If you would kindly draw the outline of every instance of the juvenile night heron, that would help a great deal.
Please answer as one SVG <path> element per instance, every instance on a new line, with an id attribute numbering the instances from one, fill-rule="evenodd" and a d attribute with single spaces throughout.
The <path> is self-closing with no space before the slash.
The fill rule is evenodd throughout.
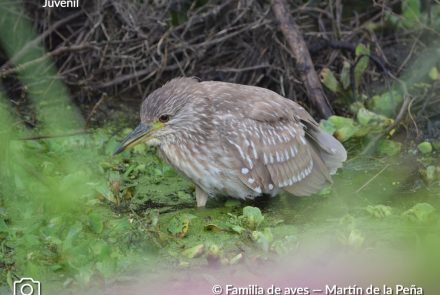
<path id="1" fill-rule="evenodd" d="M 195 183 L 197 206 L 203 207 L 210 196 L 223 195 L 243 199 L 252 199 L 263 194 L 274 196 L 282 190 L 297 196 L 307 196 L 319 191 L 326 183 L 331 182 L 331 177 L 346 159 L 346 151 L 340 142 L 320 129 L 316 121 L 298 104 L 267 89 L 230 83 L 210 81 L 202 82 L 192 78 L 175 78 L 153 92 L 143 101 L 140 114 L 141 122 L 123 141 L 115 154 L 140 142 L 158 147 L 161 156 L 171 165 Z"/>

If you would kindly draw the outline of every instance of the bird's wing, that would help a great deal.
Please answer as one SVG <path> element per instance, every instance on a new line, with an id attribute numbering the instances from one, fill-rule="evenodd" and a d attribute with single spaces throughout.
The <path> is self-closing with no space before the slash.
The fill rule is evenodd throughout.
<path id="1" fill-rule="evenodd" d="M 225 143 L 228 150 L 235 154 L 236 162 L 234 169 L 237 169 L 240 180 L 247 186 L 258 193 L 273 193 L 275 188 L 281 188 L 291 193 L 299 196 L 312 194 L 321 188 L 324 183 L 330 180 L 328 170 L 319 157 L 307 141 L 303 127 L 297 122 L 286 122 L 268 123 L 246 118 L 242 120 L 231 120 L 228 124 L 230 128 L 224 129 Z"/>
<path id="2" fill-rule="evenodd" d="M 233 168 L 238 170 L 239 179 L 247 186 L 256 192 L 271 193 L 276 186 L 295 195 L 302 196 L 309 195 L 320 190 L 324 184 L 331 181 L 330 174 L 336 170 L 346 158 L 345 150 L 341 144 L 330 135 L 324 133 L 316 122 L 303 108 L 293 101 L 284 98 L 274 92 L 263 88 L 218 82 L 205 82 L 210 93 L 214 95 L 213 104 L 214 111 L 218 114 L 217 125 L 225 146 L 225 150 L 235 153 L 234 158 L 237 159 Z"/>

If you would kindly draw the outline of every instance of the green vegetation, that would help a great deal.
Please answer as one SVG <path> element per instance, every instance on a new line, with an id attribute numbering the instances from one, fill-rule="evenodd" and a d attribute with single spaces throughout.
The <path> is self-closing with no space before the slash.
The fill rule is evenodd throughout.
<path id="1" fill-rule="evenodd" d="M 421 173 L 439 165 L 438 158 L 428 155 L 424 160 L 430 163 L 425 169 L 422 164 L 420 174 L 414 176 L 412 168 L 401 163 L 416 161 L 418 156 L 402 153 L 393 159 L 385 156 L 374 161 L 359 158 L 348 162 L 343 170 L 335 179 L 335 184 L 327 193 L 300 199 L 284 195 L 274 198 L 260 210 L 251 202 L 243 203 L 231 200 L 212 200 L 206 209 L 195 209 L 192 185 L 159 160 L 153 151 L 142 146 L 113 158 L 110 153 L 118 144 L 108 131 L 96 130 L 93 134 L 76 136 L 65 139 L 50 139 L 51 150 L 46 141 L 13 141 L 11 152 L 21 156 L 24 150 L 32 157 L 24 163 L 12 157 L 10 169 L 19 169 L 17 162 L 35 169 L 31 177 L 17 170 L 3 181 L 2 200 L 0 220 L 1 256 L 5 266 L 0 273 L 3 284 L 10 284 L 18 276 L 31 276 L 53 286 L 87 286 L 124 280 L 140 271 L 147 273 L 152 266 L 166 271 L 176 265 L 180 268 L 195 267 L 203 265 L 233 265 L 251 257 L 265 260 L 296 251 L 300 241 L 319 235 L 330 243 L 337 243 L 342 247 L 360 250 L 390 247 L 399 239 L 424 243 L 426 233 L 439 231 L 440 180 L 438 171 Z M 75 164 L 67 174 L 65 166 L 59 166 L 59 158 L 82 165 L 80 170 Z M 429 189 L 416 184 L 431 173 Z M 46 184 L 38 183 L 43 178 Z M 15 189 L 7 189 L 11 184 Z"/>
<path id="2" fill-rule="evenodd" d="M 300 260 L 310 248 L 309 258 L 317 248 L 326 253 L 338 249 L 358 255 L 389 250 L 401 253 L 405 257 L 418 252 L 417 263 L 407 268 L 423 269 L 421 275 L 428 281 L 438 274 L 440 237 L 440 143 L 432 138 L 404 140 L 396 135 L 400 126 L 396 120 L 402 110 L 407 110 L 418 101 L 429 106 L 428 93 L 433 97 L 438 90 L 440 50 L 430 48 L 429 57 L 422 56 L 401 80 L 394 79 L 391 86 L 368 96 L 360 85 L 372 66 L 369 45 L 358 44 L 354 53 L 356 64 L 344 60 L 338 70 L 323 68 L 319 75 L 328 91 L 338 97 L 336 105 L 341 106 L 343 116 L 333 116 L 321 122 L 321 127 L 342 141 L 349 151 L 349 160 L 334 178 L 334 184 L 312 197 L 297 198 L 283 194 L 272 199 L 261 199 L 254 202 L 223 199 L 209 200 L 207 209 L 195 209 L 194 185 L 159 159 L 154 149 L 140 145 L 115 157 L 111 155 L 121 139 L 131 131 L 116 129 L 114 123 L 101 128 L 82 130 L 84 123 L 75 106 L 69 102 L 66 88 L 60 81 L 51 79 L 57 73 L 49 60 L 29 65 L 16 76 L 27 88 L 39 125 L 27 129 L 9 105 L 5 93 L 0 93 L 0 294 L 9 292 L 15 280 L 22 277 L 32 277 L 43 282 L 46 292 L 72 288 L 84 289 L 135 280 L 139 274 L 207 266 L 231 267 L 246 261 L 272 261 L 284 255 Z M 15 14 L 0 13 L 0 37 L 6 53 L 12 57 L 35 37 L 27 21 L 17 22 Z M 404 0 L 399 18 L 394 14 L 386 15 L 387 22 L 399 30 L 415 27 L 419 29 L 428 23 L 428 15 L 421 10 L 420 1 Z M 28 63 L 44 55 L 43 47 L 37 45 L 17 57 L 16 64 Z M 170 25 L 179 25 L 187 21 L 187 15 L 172 10 Z M 440 27 L 440 10 L 437 4 L 432 11 L 433 26 Z M 371 145 L 375 148 L 373 153 L 359 154 Z M 14 31 L 1 28 L 15 27 Z M 407 128 L 410 121 L 401 124 Z M 36 138 L 46 134 L 49 138 Z M 329 261 L 335 258 L 325 255 Z"/>

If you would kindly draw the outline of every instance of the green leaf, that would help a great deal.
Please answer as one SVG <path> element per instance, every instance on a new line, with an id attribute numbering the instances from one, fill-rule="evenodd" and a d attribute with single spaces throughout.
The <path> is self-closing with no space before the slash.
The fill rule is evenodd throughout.
<path id="1" fill-rule="evenodd" d="M 357 113 L 357 119 L 360 124 L 364 126 L 375 127 L 384 128 L 390 126 L 393 122 L 394 120 L 388 118 L 382 115 L 378 114 L 375 113 L 364 108 L 360 108 L 358 112 Z"/>
<path id="2" fill-rule="evenodd" d="M 355 49 L 355 53 L 356 57 L 359 57 L 359 59 L 354 70 L 354 75 L 356 86 L 359 87 L 361 82 L 362 76 L 367 68 L 368 68 L 369 60 L 370 49 L 363 44 L 359 44 Z"/>
<path id="3" fill-rule="evenodd" d="M 404 25 L 407 27 L 417 24 L 421 16 L 421 5 L 420 0 L 402 0 L 402 12 L 404 19 Z"/>
<path id="4" fill-rule="evenodd" d="M 147 147 L 145 144 L 138 144 L 132 147 L 134 148 L 132 149 L 133 153 L 143 155 L 146 153 Z"/>
<path id="5" fill-rule="evenodd" d="M 259 208 L 255 207 L 248 206 L 243 208 L 243 214 L 240 218 L 243 225 L 245 227 L 249 229 L 254 230 L 263 222 L 264 218 Z"/>
<path id="6" fill-rule="evenodd" d="M 349 62 L 347 61 L 343 61 L 343 67 L 341 71 L 340 78 L 343 89 L 346 90 L 349 88 L 351 83 L 350 78 L 350 68 L 351 66 Z"/>
<path id="7" fill-rule="evenodd" d="M 176 214 L 170 221 L 167 228 L 168 232 L 180 238 L 182 238 L 186 236 L 189 229 L 190 223 L 193 218 L 195 218 L 195 216 L 190 214 Z"/>
<path id="8" fill-rule="evenodd" d="M 111 190 L 110 189 L 109 185 L 108 185 L 104 183 L 99 183 L 99 184 L 95 186 L 95 190 L 102 196 L 113 203 L 117 203 L 117 200 L 115 196 Z"/>
<path id="9" fill-rule="evenodd" d="M 225 223 L 220 222 L 213 224 L 214 223 L 207 224 L 204 228 L 209 231 L 222 231 L 236 233 L 240 234 L 244 232 L 245 230 L 244 228 L 238 225 L 230 223 Z"/>
<path id="10" fill-rule="evenodd" d="M 394 118 L 397 113 L 400 107 L 403 102 L 403 96 L 396 91 L 392 90 L 384 93 L 380 95 L 373 96 L 368 103 L 369 108 L 374 112 L 385 116 L 389 118 Z"/>
<path id="11" fill-rule="evenodd" d="M 381 155 L 392 156 L 399 154 L 401 150 L 401 143 L 394 141 L 386 139 L 383 139 L 379 141 L 377 148 L 377 150 Z"/>
<path id="12" fill-rule="evenodd" d="M 434 80 L 434 81 L 439 79 L 440 78 L 439 73 L 437 69 L 437 67 L 433 67 L 430 71 L 429 73 L 429 77 L 433 80 Z"/>
<path id="13" fill-rule="evenodd" d="M 339 81 L 336 78 L 332 71 L 328 68 L 323 68 L 320 73 L 320 77 L 321 81 L 328 89 L 334 93 L 340 92 L 341 88 Z"/>
<path id="14" fill-rule="evenodd" d="M 338 129 L 349 126 L 353 126 L 355 122 L 354 121 L 352 118 L 348 118 L 340 116 L 335 115 L 328 117 L 328 122 L 334 126 L 334 128 Z"/>
<path id="15" fill-rule="evenodd" d="M 415 205 L 410 209 L 404 212 L 403 215 L 404 217 L 413 222 L 422 223 L 427 223 L 432 221 L 435 217 L 435 211 L 436 211 L 434 207 L 428 203 L 418 203 Z"/>
<path id="16" fill-rule="evenodd" d="M 392 213 L 392 209 L 390 206 L 382 205 L 377 205 L 373 206 L 371 205 L 366 208 L 366 211 L 373 216 L 377 218 L 384 218 L 391 215 Z"/>
<path id="17" fill-rule="evenodd" d="M 433 140 L 431 143 L 432 146 L 434 150 L 439 151 L 440 151 L 440 140 Z"/>
<path id="18" fill-rule="evenodd" d="M 9 269 L 7 272 L 6 280 L 8 285 L 12 290 L 14 286 L 13 285 L 13 281 L 14 281 L 12 277 L 12 273 Z"/>
<path id="19" fill-rule="evenodd" d="M 240 234 L 244 232 L 245 230 L 244 228 L 238 225 L 232 225 L 231 224 L 230 229 L 232 232 Z"/>
<path id="20" fill-rule="evenodd" d="M 425 142 L 427 141 L 420 143 L 417 147 L 419 151 L 423 154 L 428 154 L 432 152 L 433 148 L 430 142 Z"/>
<path id="21" fill-rule="evenodd" d="M 104 225 L 104 223 L 102 215 L 96 214 L 91 214 L 88 219 L 88 222 L 90 227 L 93 232 L 99 234 L 103 231 Z"/>
<path id="22" fill-rule="evenodd" d="M 330 116 L 327 121 L 337 130 L 334 132 L 334 136 L 342 142 L 347 140 L 352 137 L 357 133 L 361 130 L 360 129 L 354 121 L 353 119 L 339 116 Z"/>
<path id="23" fill-rule="evenodd" d="M 437 180 L 437 179 L 440 180 L 440 167 L 437 167 L 433 165 L 429 165 L 429 166 L 423 169 L 420 169 L 420 172 L 423 178 L 428 185 L 433 184 L 431 183 Z"/>
<path id="24" fill-rule="evenodd" d="M 205 246 L 202 244 L 200 244 L 193 247 L 187 249 L 182 252 L 182 255 L 188 258 L 196 258 L 202 256 L 205 251 Z"/>
<path id="25" fill-rule="evenodd" d="M 9 229 L 7 225 L 3 219 L 0 219 L 0 233 L 8 233 L 9 231 Z"/>

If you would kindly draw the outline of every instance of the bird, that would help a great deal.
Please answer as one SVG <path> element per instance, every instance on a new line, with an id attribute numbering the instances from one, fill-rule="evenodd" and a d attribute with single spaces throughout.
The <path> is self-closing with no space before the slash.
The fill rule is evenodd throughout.
<path id="1" fill-rule="evenodd" d="M 124 139 L 113 154 L 117 154 L 139 143 L 145 143 L 150 146 L 156 146 L 160 157 L 182 174 L 195 183 L 195 195 L 197 207 L 205 207 L 209 197 L 225 196 L 240 199 L 252 199 L 264 195 L 275 196 L 283 191 L 295 196 L 308 196 L 320 191 L 324 186 L 332 182 L 331 176 L 342 166 L 347 157 L 347 153 L 343 145 L 331 135 L 325 132 L 307 111 L 297 103 L 265 88 L 218 81 L 202 81 L 193 77 L 179 77 L 171 80 L 149 94 L 142 102 L 140 113 L 140 124 Z"/>

